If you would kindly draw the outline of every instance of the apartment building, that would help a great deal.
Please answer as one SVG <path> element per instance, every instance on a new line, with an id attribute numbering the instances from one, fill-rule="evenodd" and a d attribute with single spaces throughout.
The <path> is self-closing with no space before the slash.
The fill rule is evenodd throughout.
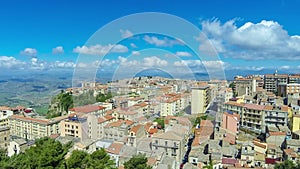
<path id="1" fill-rule="evenodd" d="M 0 126 L 0 148 L 7 149 L 7 148 L 9 144 L 10 132 L 10 128 L 7 126 Z"/>
<path id="2" fill-rule="evenodd" d="M 144 125 L 138 124 L 139 125 L 132 126 L 130 130 L 129 131 L 128 137 L 127 140 L 127 145 L 134 147 L 138 146 L 137 145 L 137 140 L 145 136 L 146 135 L 146 131 Z"/>
<path id="3" fill-rule="evenodd" d="M 87 119 L 89 131 L 88 137 L 91 139 L 100 139 L 104 138 L 104 127 L 111 122 L 115 120 L 115 118 L 114 117 L 110 115 L 102 116 L 92 115 L 88 115 Z"/>
<path id="4" fill-rule="evenodd" d="M 107 139 L 117 141 L 124 143 L 128 142 L 127 141 L 127 138 L 126 138 L 128 135 L 130 127 L 134 124 L 134 122 L 129 120 L 116 120 L 118 121 L 111 122 L 107 124 L 104 128 L 104 139 Z"/>
<path id="5" fill-rule="evenodd" d="M 278 86 L 278 96 L 285 97 L 287 97 L 289 95 L 299 94 L 300 92 L 300 84 L 295 83 L 291 84 L 285 84 L 280 83 Z"/>
<path id="6" fill-rule="evenodd" d="M 205 86 L 201 87 L 194 87 L 192 88 L 191 105 L 191 113 L 194 114 L 201 114 L 205 113 L 206 110 L 209 105 L 211 100 L 210 93 L 210 87 L 208 86 Z"/>
<path id="7" fill-rule="evenodd" d="M 62 121 L 61 120 L 60 127 L 60 135 L 63 136 L 70 136 L 82 139 L 83 140 L 88 138 L 88 129 L 87 118 L 81 118 L 76 115 L 77 114 L 71 114 L 73 115 L 68 115 L 70 116 L 66 119 Z"/>
<path id="8" fill-rule="evenodd" d="M 300 84 L 300 75 L 298 74 L 296 75 L 290 75 L 288 80 L 288 84 Z"/>
<path id="9" fill-rule="evenodd" d="M 43 137 L 52 135 L 53 134 L 58 134 L 60 133 L 59 122 L 67 118 L 67 116 L 64 116 L 51 119 L 43 119 L 27 117 L 16 115 L 14 115 L 9 117 L 9 123 L 10 131 L 11 135 L 30 140 L 32 140 Z"/>
<path id="10" fill-rule="evenodd" d="M 265 131 L 265 124 L 264 120 L 263 111 L 265 106 L 261 105 L 251 104 L 245 104 L 244 106 L 242 118 L 242 125 L 247 128 L 259 133 Z"/>
<path id="11" fill-rule="evenodd" d="M 287 126 L 288 124 L 288 107 L 286 106 L 266 105 L 264 109 L 264 117 L 265 125 L 268 126 L 273 126 L 271 125 L 280 126 Z"/>
<path id="12" fill-rule="evenodd" d="M 8 117 L 13 115 L 13 110 L 12 112 L 11 108 L 4 106 L 0 106 L 0 126 L 8 126 L 9 124 L 9 122 Z"/>
<path id="13" fill-rule="evenodd" d="M 226 132 L 230 132 L 230 133 L 235 135 L 236 134 L 238 133 L 240 118 L 241 117 L 237 114 L 232 112 L 224 112 L 223 114 L 222 127 Z"/>
<path id="14" fill-rule="evenodd" d="M 278 85 L 281 84 L 287 84 L 288 82 L 288 75 L 286 74 L 277 74 L 277 72 L 273 73 L 275 74 L 266 74 L 264 77 L 264 88 L 269 92 L 277 93 L 278 91 Z"/>
<path id="15" fill-rule="evenodd" d="M 161 133 L 157 133 L 152 136 L 152 149 L 160 151 L 165 152 L 165 155 L 169 157 L 173 157 L 176 161 L 177 162 L 181 162 L 181 161 L 183 158 L 185 151 L 184 147 L 186 141 L 183 136 L 179 135 L 174 131 L 166 131 L 168 132 Z"/>

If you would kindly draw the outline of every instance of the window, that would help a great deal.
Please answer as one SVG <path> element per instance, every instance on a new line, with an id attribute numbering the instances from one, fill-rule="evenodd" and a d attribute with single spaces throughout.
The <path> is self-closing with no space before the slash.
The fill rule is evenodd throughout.
<path id="1" fill-rule="evenodd" d="M 165 141 L 165 144 L 167 147 L 167 143 L 169 142 Z"/>

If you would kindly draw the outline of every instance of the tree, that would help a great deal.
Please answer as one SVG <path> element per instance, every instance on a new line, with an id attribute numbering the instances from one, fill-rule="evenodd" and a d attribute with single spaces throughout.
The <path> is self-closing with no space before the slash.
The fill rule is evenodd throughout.
<path id="1" fill-rule="evenodd" d="M 91 159 L 90 157 L 91 161 L 90 164 L 91 168 L 96 169 L 113 169 L 115 168 L 115 164 L 114 161 L 110 160 L 110 158 L 108 154 L 106 153 L 104 149 L 99 149 L 101 150 L 98 150 L 94 152 L 90 155 Z"/>
<path id="2" fill-rule="evenodd" d="M 130 160 L 124 163 L 124 165 L 125 169 L 151 169 L 151 167 L 147 165 L 147 158 L 144 156 L 146 155 L 140 154 L 133 156 Z"/>
<path id="3" fill-rule="evenodd" d="M 299 165 L 296 166 L 293 162 L 289 160 L 286 160 L 282 163 L 276 164 L 274 168 L 277 169 L 296 169 L 300 167 L 298 167 Z"/>
<path id="4" fill-rule="evenodd" d="M 163 130 L 165 127 L 165 125 L 164 118 L 157 118 L 153 121 L 155 122 L 159 123 L 157 124 L 160 125 Z"/>
<path id="5" fill-rule="evenodd" d="M 208 165 L 204 166 L 203 168 L 209 169 L 213 169 L 213 164 L 212 160 L 210 160 Z"/>
<path id="6" fill-rule="evenodd" d="M 87 168 L 89 164 L 88 163 L 90 160 L 90 156 L 88 155 L 89 154 L 83 151 L 75 150 L 71 153 L 73 154 L 68 158 L 66 162 L 67 166 L 68 169 L 78 169 Z"/>

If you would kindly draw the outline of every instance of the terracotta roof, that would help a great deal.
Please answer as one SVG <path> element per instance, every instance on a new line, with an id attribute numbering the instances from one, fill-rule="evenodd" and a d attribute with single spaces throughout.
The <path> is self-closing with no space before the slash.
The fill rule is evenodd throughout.
<path id="1" fill-rule="evenodd" d="M 253 143 L 254 145 L 265 149 L 267 148 L 267 145 L 266 145 L 254 140 Z"/>
<path id="2" fill-rule="evenodd" d="M 69 109 L 70 111 L 74 111 L 80 113 L 87 113 L 94 112 L 100 110 L 104 110 L 106 107 L 95 105 L 84 105 L 86 106 L 76 107 Z"/>
<path id="3" fill-rule="evenodd" d="M 200 124 L 200 128 L 205 126 L 206 127 L 214 127 L 214 126 L 211 120 L 201 120 Z"/>
<path id="4" fill-rule="evenodd" d="M 285 136 L 287 134 L 284 132 L 269 132 L 270 136 Z"/>
<path id="5" fill-rule="evenodd" d="M 282 111 L 286 111 L 287 113 L 288 109 L 288 106 L 282 106 L 281 109 Z"/>
<path id="6" fill-rule="evenodd" d="M 139 107 L 144 107 L 148 105 L 146 102 L 142 102 L 142 103 L 135 104 L 134 106 Z"/>
<path id="7" fill-rule="evenodd" d="M 134 122 L 130 120 L 117 120 L 119 121 L 112 122 L 106 125 L 106 127 L 119 127 L 123 124 L 125 124 L 129 126 L 133 124 L 134 124 Z"/>
<path id="8" fill-rule="evenodd" d="M 255 110 L 263 110 L 265 106 L 264 105 L 250 104 L 246 104 L 245 103 L 244 108 Z"/>
<path id="9" fill-rule="evenodd" d="M 131 132 L 137 133 L 138 131 L 142 126 L 143 125 L 139 124 L 135 126 L 134 126 L 130 129 L 130 133 Z"/>
<path id="10" fill-rule="evenodd" d="M 225 104 L 230 105 L 242 107 L 246 104 L 242 103 L 238 103 L 233 101 L 228 101 L 230 102 L 226 102 Z"/>
<path id="11" fill-rule="evenodd" d="M 157 160 L 153 157 L 149 157 L 148 159 L 147 157 L 147 165 L 151 166 L 155 165 L 155 164 Z"/>
<path id="12" fill-rule="evenodd" d="M 125 144 L 119 143 L 113 142 L 115 143 L 113 143 L 107 148 L 106 149 L 107 152 L 113 154 L 119 155 L 124 145 Z"/>
<path id="13" fill-rule="evenodd" d="M 293 149 L 284 149 L 285 154 L 287 154 L 289 156 L 296 158 L 297 156 L 297 155 L 294 151 Z"/>
<path id="14" fill-rule="evenodd" d="M 14 119 L 24 121 L 34 122 L 38 123 L 47 124 L 51 121 L 47 119 L 43 119 L 33 118 L 27 117 L 15 115 L 13 115 L 9 117 L 12 119 Z"/>
<path id="15" fill-rule="evenodd" d="M 230 158 L 222 158 L 222 164 L 230 164 L 235 165 L 233 164 L 239 163 L 239 160 Z"/>
<path id="16" fill-rule="evenodd" d="M 0 110 L 11 110 L 11 108 L 7 106 L 0 106 Z"/>
<path id="17" fill-rule="evenodd" d="M 267 110 L 273 110 L 273 106 L 271 105 L 266 105 L 264 109 Z"/>

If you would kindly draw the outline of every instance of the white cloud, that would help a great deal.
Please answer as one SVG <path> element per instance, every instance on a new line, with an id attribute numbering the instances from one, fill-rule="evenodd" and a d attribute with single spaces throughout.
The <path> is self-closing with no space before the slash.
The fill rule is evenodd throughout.
<path id="1" fill-rule="evenodd" d="M 64 52 L 64 50 L 62 46 L 58 46 L 52 49 L 52 54 L 63 54 Z"/>
<path id="2" fill-rule="evenodd" d="M 133 48 L 137 48 L 137 47 L 134 43 L 130 43 L 130 46 Z"/>
<path id="3" fill-rule="evenodd" d="M 248 22 L 243 25 L 239 27 L 235 25 L 235 20 L 226 21 L 223 25 L 219 20 L 201 21 L 202 29 L 203 33 L 208 37 L 208 40 L 204 37 L 199 36 L 197 40 L 201 42 L 200 43 L 199 50 L 203 52 L 212 53 L 214 49 L 211 49 L 211 45 L 221 54 L 226 57 L 238 58 L 248 60 L 278 59 L 283 60 L 296 60 L 300 59 L 300 36 L 290 36 L 286 30 L 277 22 L 273 21 L 267 21 L 263 20 L 258 23 L 254 23 Z"/>
<path id="4" fill-rule="evenodd" d="M 75 67 L 75 63 L 74 62 L 60 61 L 56 61 L 53 65 L 52 67 L 63 68 L 74 68 Z"/>
<path id="5" fill-rule="evenodd" d="M 24 55 L 34 57 L 37 55 L 37 50 L 33 48 L 25 48 L 24 50 L 20 52 L 23 56 Z"/>
<path id="6" fill-rule="evenodd" d="M 20 68 L 24 66 L 25 64 L 25 62 L 23 62 L 11 56 L 0 56 L 0 67 L 3 68 Z"/>
<path id="7" fill-rule="evenodd" d="M 140 52 L 138 51 L 132 51 L 131 55 L 132 53 L 132 55 L 136 56 L 140 55 Z"/>
<path id="8" fill-rule="evenodd" d="M 152 57 L 147 57 L 143 59 L 143 65 L 147 67 L 152 67 L 157 66 L 161 67 L 162 66 L 167 66 L 168 64 L 169 63 L 165 60 L 163 60 L 156 56 L 150 56 Z"/>
<path id="9" fill-rule="evenodd" d="M 123 30 L 121 29 L 120 31 L 122 39 L 123 38 L 128 38 L 133 36 L 133 33 L 128 30 Z"/>
<path id="10" fill-rule="evenodd" d="M 128 48 L 125 46 L 119 44 L 115 45 L 111 45 L 111 44 L 104 46 L 97 44 L 97 45 L 86 47 L 88 46 L 81 46 L 83 47 L 77 46 L 77 47 L 73 49 L 73 52 L 82 54 L 93 55 L 103 55 L 109 52 L 119 53 L 123 53 L 128 51 Z"/>
<path id="11" fill-rule="evenodd" d="M 150 44 L 160 47 L 171 46 L 175 45 L 179 44 L 177 45 L 182 45 L 182 42 L 181 41 L 176 39 L 177 40 L 173 40 L 165 37 L 162 39 L 157 38 L 159 37 L 154 36 L 150 36 L 146 35 L 144 38 L 145 41 Z"/>
<path id="12" fill-rule="evenodd" d="M 208 69 L 218 69 L 223 67 L 227 67 L 228 65 L 229 64 L 219 60 L 215 61 L 209 61 L 193 60 L 182 60 L 180 61 L 176 61 L 174 62 L 174 66 L 179 67 L 183 67 L 198 68 L 200 67 L 205 68 L 202 66 L 204 66 Z"/>
<path id="13" fill-rule="evenodd" d="M 177 51 L 175 55 L 179 57 L 190 57 L 191 55 L 189 52 L 179 51 L 178 52 Z"/>
<path id="14" fill-rule="evenodd" d="M 291 67 L 287 65 L 283 65 L 285 66 L 281 66 L 280 69 L 290 69 Z"/>

